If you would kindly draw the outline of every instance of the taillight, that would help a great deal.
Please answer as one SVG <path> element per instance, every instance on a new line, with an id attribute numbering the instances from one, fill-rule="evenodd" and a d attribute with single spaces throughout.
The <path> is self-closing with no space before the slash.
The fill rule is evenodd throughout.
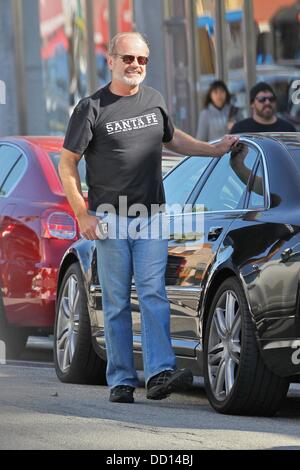
<path id="1" fill-rule="evenodd" d="M 77 227 L 75 219 L 69 214 L 65 212 L 52 212 L 43 218 L 43 237 L 46 238 L 69 239 L 70 240 L 74 239 L 77 235 Z"/>

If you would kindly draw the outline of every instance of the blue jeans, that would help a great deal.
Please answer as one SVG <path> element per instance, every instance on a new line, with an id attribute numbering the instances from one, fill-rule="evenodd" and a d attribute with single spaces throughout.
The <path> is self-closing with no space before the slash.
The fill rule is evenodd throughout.
<path id="1" fill-rule="evenodd" d="M 104 324 L 107 353 L 107 383 L 112 388 L 118 385 L 138 386 L 138 379 L 134 364 L 132 323 L 130 298 L 132 278 L 134 276 L 141 316 L 142 343 L 145 381 L 162 371 L 175 369 L 176 361 L 170 338 L 170 309 L 165 289 L 165 274 L 168 252 L 168 240 L 161 237 L 157 239 L 148 239 L 138 238 L 127 235 L 127 228 L 133 219 L 109 214 L 107 220 L 109 237 L 105 239 L 96 241 L 97 253 L 98 273 L 102 291 L 102 303 L 104 315 Z M 113 221 L 122 225 L 115 239 L 111 237 L 110 231 Z M 149 228 L 151 218 L 143 219 L 143 229 Z"/>

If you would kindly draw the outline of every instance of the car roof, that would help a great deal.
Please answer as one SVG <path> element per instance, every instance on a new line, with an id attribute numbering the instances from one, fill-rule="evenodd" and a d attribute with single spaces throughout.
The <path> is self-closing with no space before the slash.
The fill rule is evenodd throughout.
<path id="1" fill-rule="evenodd" d="M 7 140 L 13 140 L 14 142 L 21 141 L 30 143 L 41 147 L 45 150 L 47 151 L 60 152 L 62 148 L 64 139 L 64 137 L 60 136 L 11 136 L 7 138 L 9 139 Z"/>
<path id="2" fill-rule="evenodd" d="M 16 142 L 19 141 L 27 142 L 41 147 L 47 151 L 60 152 L 63 146 L 64 138 L 63 136 L 10 136 L 3 139 L 8 140 Z M 185 155 L 180 154 L 166 148 L 163 148 L 163 152 L 162 155 L 165 160 L 174 160 L 179 159 L 185 157 Z"/>
<path id="3" fill-rule="evenodd" d="M 300 149 L 300 132 L 267 132 L 265 133 L 247 133 L 241 134 L 241 138 L 245 137 L 250 139 L 257 140 L 265 141 L 269 139 L 280 141 L 282 145 L 283 145 L 289 150 Z M 8 139 L 28 141 L 27 142 L 37 145 L 48 151 L 58 152 L 62 149 L 64 138 L 63 136 L 15 136 Z M 166 150 L 163 151 L 164 156 L 182 157 L 182 155 Z"/>
<path id="4" fill-rule="evenodd" d="M 261 141 L 261 143 L 270 139 L 278 141 L 288 149 L 286 150 L 291 150 L 300 149 L 300 132 L 267 132 L 265 133 L 247 133 L 241 134 L 241 138 L 245 137 L 251 139 Z"/>

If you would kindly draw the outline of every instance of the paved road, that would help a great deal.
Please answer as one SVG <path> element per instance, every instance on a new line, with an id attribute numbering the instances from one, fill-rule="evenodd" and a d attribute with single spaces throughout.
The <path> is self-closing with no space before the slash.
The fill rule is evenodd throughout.
<path id="1" fill-rule="evenodd" d="M 300 385 L 292 385 L 288 398 L 276 418 L 258 418 L 238 417 L 219 415 L 210 408 L 205 393 L 202 382 L 199 378 L 191 391 L 183 394 L 175 394 L 165 400 L 158 402 L 147 400 L 143 386 L 137 390 L 135 404 L 113 404 L 108 401 L 108 391 L 106 387 L 61 384 L 57 379 L 52 365 L 48 363 L 24 362 L 0 366 L 0 449 L 96 449 L 119 450 L 160 449 L 164 450 L 227 449 L 300 449 Z"/>
<path id="2" fill-rule="evenodd" d="M 53 336 L 45 337 L 34 336 L 30 336 L 27 341 L 27 346 L 23 352 L 20 359 L 25 361 L 40 362 L 49 362 L 53 363 Z"/>

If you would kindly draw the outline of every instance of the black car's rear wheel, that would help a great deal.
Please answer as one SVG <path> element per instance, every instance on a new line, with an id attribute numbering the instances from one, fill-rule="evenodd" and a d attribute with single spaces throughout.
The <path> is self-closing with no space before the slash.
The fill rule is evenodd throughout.
<path id="1" fill-rule="evenodd" d="M 208 398 L 214 409 L 222 413 L 235 414 L 271 416 L 275 414 L 287 393 L 289 385 L 287 380 L 276 375 L 266 367 L 260 355 L 256 341 L 254 327 L 243 290 L 237 280 L 233 277 L 226 280 L 219 288 L 211 305 L 205 330 L 204 347 L 204 377 Z"/>
<path id="2" fill-rule="evenodd" d="M 97 355 L 92 346 L 90 321 L 87 303 L 87 297 L 80 268 L 78 263 L 74 263 L 68 268 L 63 279 L 59 292 L 56 309 L 56 315 L 54 331 L 54 360 L 56 372 L 58 377 L 62 382 L 86 384 L 106 384 L 105 372 L 106 370 L 106 363 Z"/>

